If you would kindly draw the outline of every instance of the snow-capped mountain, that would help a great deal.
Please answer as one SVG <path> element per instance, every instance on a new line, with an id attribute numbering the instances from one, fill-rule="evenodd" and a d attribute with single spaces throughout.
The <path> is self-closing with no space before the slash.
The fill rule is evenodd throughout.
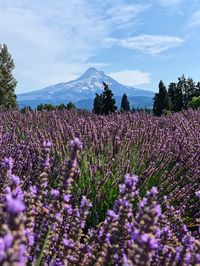
<path id="1" fill-rule="evenodd" d="M 116 81 L 107 75 L 103 71 L 99 71 L 94 68 L 89 68 L 85 73 L 75 80 L 64 83 L 60 83 L 55 85 L 49 86 L 43 89 L 22 94 L 17 95 L 17 98 L 20 105 L 33 105 L 34 102 L 38 104 L 39 103 L 48 103 L 46 102 L 57 104 L 62 103 L 66 103 L 70 101 L 75 103 L 82 100 L 90 100 L 94 99 L 96 93 L 101 93 L 103 89 L 103 82 L 107 83 L 113 92 L 114 96 L 122 96 L 125 92 L 129 96 L 140 96 L 153 97 L 154 93 L 150 91 L 137 89 L 129 86 L 125 86 Z"/>

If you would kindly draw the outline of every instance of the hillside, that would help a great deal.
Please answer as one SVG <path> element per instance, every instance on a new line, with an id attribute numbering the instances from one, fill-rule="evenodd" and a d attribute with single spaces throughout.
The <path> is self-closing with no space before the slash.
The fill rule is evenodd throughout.
<path id="1" fill-rule="evenodd" d="M 147 105 L 150 106 L 152 103 L 152 99 L 155 94 L 151 91 L 143 90 L 124 85 L 118 82 L 107 75 L 103 71 L 99 71 L 94 68 L 89 68 L 86 72 L 77 79 L 72 81 L 57 84 L 38 90 L 27 93 L 17 95 L 17 97 L 20 107 L 24 107 L 25 105 L 29 105 L 34 108 L 41 103 L 50 103 L 55 104 L 66 103 L 70 101 L 74 102 L 77 106 L 81 106 L 86 109 L 91 109 L 91 103 L 95 97 L 95 93 L 101 93 L 103 88 L 102 82 L 107 83 L 113 92 L 115 97 L 118 103 L 118 97 L 121 97 L 125 92 L 133 103 L 134 107 L 143 107 Z M 134 104 L 134 100 L 137 103 L 139 104 Z M 131 98 L 135 97 L 137 98 Z"/>

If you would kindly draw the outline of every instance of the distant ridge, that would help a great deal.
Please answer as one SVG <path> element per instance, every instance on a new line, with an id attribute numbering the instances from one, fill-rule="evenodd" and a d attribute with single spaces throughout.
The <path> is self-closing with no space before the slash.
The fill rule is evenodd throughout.
<path id="1" fill-rule="evenodd" d="M 96 68 L 92 67 L 85 71 L 80 77 L 75 80 L 70 81 L 56 84 L 39 90 L 21 94 L 17 95 L 17 99 L 21 108 L 26 105 L 30 105 L 34 109 L 39 103 L 50 103 L 54 104 L 67 103 L 71 101 L 78 104 L 82 100 L 82 108 L 91 109 L 89 107 L 95 96 L 95 93 L 101 93 L 103 89 L 102 81 L 103 82 L 107 83 L 113 92 L 116 98 L 121 97 L 125 92 L 129 98 L 140 97 L 140 106 L 133 105 L 136 107 L 146 107 L 145 103 L 152 104 L 152 99 L 154 95 L 153 91 L 143 90 L 139 89 L 128 86 L 123 85 L 104 73 L 103 71 L 98 71 Z M 141 96 L 144 96 L 144 105 L 142 102 Z M 89 105 L 87 104 L 89 101 Z"/>

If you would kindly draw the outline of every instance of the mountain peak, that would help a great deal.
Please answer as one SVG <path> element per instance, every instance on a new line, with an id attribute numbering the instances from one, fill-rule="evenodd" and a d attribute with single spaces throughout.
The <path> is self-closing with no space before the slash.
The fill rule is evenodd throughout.
<path id="1" fill-rule="evenodd" d="M 98 72 L 98 70 L 94 67 L 89 67 L 86 71 L 85 73 L 89 73 L 92 74 Z"/>
<path id="2" fill-rule="evenodd" d="M 98 71 L 95 67 L 91 67 L 87 69 L 80 77 L 79 79 L 78 77 L 78 80 L 88 78 L 93 75 L 98 76 L 100 75 L 101 76 L 105 75 L 103 71 Z"/>
<path id="3" fill-rule="evenodd" d="M 121 84 L 105 74 L 103 71 L 100 71 L 93 67 L 89 67 L 82 76 L 77 79 L 63 83 L 56 84 L 45 88 L 44 89 L 23 94 L 17 96 L 19 102 L 25 102 L 27 106 L 32 100 L 32 103 L 37 102 L 37 104 L 50 102 L 56 104 L 67 102 L 71 101 L 75 103 L 81 100 L 93 100 L 95 96 L 95 93 L 102 93 L 103 88 L 102 83 L 103 82 L 107 83 L 115 96 L 122 97 L 123 94 L 126 93 L 128 97 L 135 96 L 148 96 L 152 99 L 154 93 L 149 91 L 145 91 L 137 89 L 127 86 Z"/>

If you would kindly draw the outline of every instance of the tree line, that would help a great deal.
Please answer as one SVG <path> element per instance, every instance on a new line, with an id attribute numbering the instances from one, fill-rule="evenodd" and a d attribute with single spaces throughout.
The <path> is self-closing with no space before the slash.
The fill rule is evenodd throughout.
<path id="1" fill-rule="evenodd" d="M 74 103 L 70 102 L 65 105 L 66 104 L 62 103 L 58 105 L 54 105 L 50 103 L 46 104 L 39 104 L 35 109 L 35 111 L 44 111 L 45 109 L 45 111 L 62 110 L 76 110 L 76 107 Z M 26 106 L 21 109 L 22 114 L 23 113 L 24 113 L 28 111 L 34 111 L 31 107 L 32 106 Z"/>
<path id="2" fill-rule="evenodd" d="M 153 114 L 159 116 L 169 113 L 178 112 L 186 109 L 190 107 L 195 109 L 200 107 L 200 82 L 195 83 L 192 78 L 186 78 L 183 74 L 178 80 L 177 82 L 171 82 L 167 88 L 161 79 L 159 83 L 159 92 L 155 94 L 153 101 Z"/>

